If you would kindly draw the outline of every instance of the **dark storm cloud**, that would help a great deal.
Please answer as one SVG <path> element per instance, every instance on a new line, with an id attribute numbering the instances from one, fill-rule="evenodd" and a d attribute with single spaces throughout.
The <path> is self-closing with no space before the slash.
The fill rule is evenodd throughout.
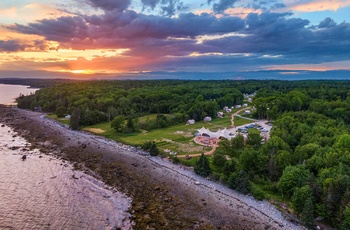
<path id="1" fill-rule="evenodd" d="M 0 40 L 0 51 L 3 52 L 11 52 L 22 51 L 27 47 L 19 42 L 21 41 L 15 40 L 8 40 L 6 41 Z"/>
<path id="2" fill-rule="evenodd" d="M 316 28 L 313 26 L 309 26 L 309 21 L 298 18 L 290 18 L 291 14 L 280 14 L 267 12 L 260 14 L 249 14 L 246 19 L 246 27 L 244 32 L 247 36 L 243 37 L 233 36 L 215 40 L 204 41 L 204 44 L 208 47 L 212 47 L 212 52 L 243 53 L 256 53 L 270 55 L 276 55 L 281 54 L 290 57 L 310 59 L 311 56 L 314 60 L 319 60 L 323 58 L 329 61 L 339 58 L 343 59 L 348 57 L 350 49 L 350 43 L 348 38 L 350 37 L 350 23 L 343 23 L 330 27 Z"/>
<path id="3" fill-rule="evenodd" d="M 141 41 L 146 38 L 165 39 L 169 37 L 182 38 L 192 38 L 199 35 L 225 33 L 242 30 L 244 23 L 242 19 L 234 17 L 217 18 L 212 15 L 206 14 L 196 15 L 192 13 L 181 14 L 176 18 L 170 18 L 159 16 L 139 14 L 133 11 L 126 11 L 117 14 L 114 12 L 108 12 L 102 15 L 98 15 L 82 17 L 62 17 L 58 19 L 50 20 L 42 20 L 35 23 L 31 23 L 27 26 L 17 24 L 6 28 L 27 34 L 34 34 L 43 36 L 50 40 L 69 44 L 74 48 L 75 45 L 81 45 L 81 41 L 92 40 L 95 46 L 103 45 L 99 43 L 100 39 L 104 41 L 108 40 L 112 43 L 114 42 L 119 47 L 123 45 L 123 38 L 126 45 L 135 41 Z"/>
<path id="4" fill-rule="evenodd" d="M 132 56 L 145 56 L 157 59 L 168 56 L 185 56 L 192 53 L 215 53 L 232 54 L 242 53 L 257 54 L 254 58 L 258 63 L 263 61 L 257 57 L 265 55 L 282 55 L 279 60 L 287 61 L 296 60 L 300 62 L 315 61 L 327 61 L 346 60 L 350 53 L 350 24 L 345 22 L 338 24 L 328 17 L 317 26 L 311 26 L 308 20 L 293 17 L 292 13 L 278 13 L 266 12 L 259 14 L 251 13 L 244 19 L 228 16 L 218 18 L 209 14 L 196 15 L 192 13 L 184 13 L 173 18 L 154 15 L 148 15 L 129 10 L 122 11 L 107 11 L 102 15 L 67 17 L 63 17 L 56 19 L 47 19 L 24 25 L 15 25 L 6 27 L 21 33 L 40 35 L 51 41 L 59 42 L 60 47 L 78 49 L 105 48 L 109 49 L 126 48 L 130 49 L 126 54 Z M 193 38 L 203 35 L 221 35 L 233 32 L 237 34 L 204 40 L 201 44 Z M 225 60 L 219 56 L 214 56 L 213 60 Z"/>
<path id="5" fill-rule="evenodd" d="M 100 8 L 106 11 L 111 11 L 115 10 L 122 11 L 128 8 L 131 2 L 131 0 L 87 0 L 90 5 L 94 7 Z"/>
<path id="6" fill-rule="evenodd" d="M 57 19 L 45 19 L 35 23 L 29 23 L 27 26 L 16 24 L 7 28 L 12 29 L 25 34 L 34 34 L 44 36 L 48 40 L 62 42 L 68 42 L 80 37 L 87 37 L 88 26 L 84 20 L 80 17 L 62 17 Z"/>

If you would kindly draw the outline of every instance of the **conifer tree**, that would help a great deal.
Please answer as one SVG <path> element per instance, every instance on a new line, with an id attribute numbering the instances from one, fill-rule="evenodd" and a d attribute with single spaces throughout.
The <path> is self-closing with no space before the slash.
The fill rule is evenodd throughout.
<path id="1" fill-rule="evenodd" d="M 311 198 L 308 198 L 305 202 L 305 204 L 303 210 L 301 214 L 301 218 L 300 218 L 303 224 L 309 229 L 314 229 L 315 225 L 313 213 L 314 208 L 313 207 L 313 203 Z"/>
<path id="2" fill-rule="evenodd" d="M 203 152 L 200 158 L 196 163 L 196 164 L 194 168 L 195 173 L 203 177 L 208 177 L 211 171 L 211 170 L 208 159 L 207 158 L 204 154 Z"/>

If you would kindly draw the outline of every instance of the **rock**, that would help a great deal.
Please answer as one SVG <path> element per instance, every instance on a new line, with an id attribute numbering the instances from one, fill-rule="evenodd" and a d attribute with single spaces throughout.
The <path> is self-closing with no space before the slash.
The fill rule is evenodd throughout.
<path id="1" fill-rule="evenodd" d="M 161 188 L 158 186 L 157 185 L 154 189 L 155 191 L 159 191 Z"/>
<path id="2" fill-rule="evenodd" d="M 1 127 L 5 127 L 5 125 L 1 125 Z"/>
<path id="3" fill-rule="evenodd" d="M 73 174 L 72 177 L 74 179 L 80 179 L 74 175 L 76 174 Z"/>
<path id="4" fill-rule="evenodd" d="M 28 155 L 23 155 L 21 159 L 24 161 L 25 159 L 26 161 L 27 156 Z"/>

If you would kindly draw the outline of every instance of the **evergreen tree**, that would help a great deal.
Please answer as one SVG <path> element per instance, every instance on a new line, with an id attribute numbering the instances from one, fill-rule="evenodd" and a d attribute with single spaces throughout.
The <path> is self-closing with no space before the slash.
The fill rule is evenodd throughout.
<path id="1" fill-rule="evenodd" d="M 223 168 L 225 164 L 226 160 L 227 161 L 225 156 L 222 154 L 218 152 L 214 152 L 213 157 L 213 162 L 212 160 L 213 165 L 219 168 Z"/>
<path id="2" fill-rule="evenodd" d="M 159 155 L 159 151 L 157 146 L 156 146 L 155 142 L 152 142 L 152 144 L 149 151 L 151 156 L 155 156 Z"/>
<path id="3" fill-rule="evenodd" d="M 72 113 L 70 120 L 70 128 L 73 130 L 78 130 L 80 127 L 80 118 L 81 110 L 79 108 L 75 108 Z"/>
<path id="4" fill-rule="evenodd" d="M 343 220 L 341 224 L 340 229 L 343 230 L 350 229 L 350 207 L 348 207 L 344 210 L 343 215 Z"/>
<path id="5" fill-rule="evenodd" d="M 228 181 L 229 185 L 229 187 L 238 191 L 244 194 L 248 194 L 250 191 L 251 186 L 250 185 L 248 174 L 243 170 L 242 170 L 238 173 L 231 173 L 231 174 Z"/>
<path id="6" fill-rule="evenodd" d="M 211 170 L 208 159 L 207 158 L 204 154 L 203 152 L 200 158 L 196 163 L 194 169 L 195 173 L 203 177 L 208 177 L 211 172 Z"/>
<path id="7" fill-rule="evenodd" d="M 310 198 L 308 198 L 305 202 L 303 210 L 301 214 L 301 218 L 300 218 L 303 224 L 309 229 L 314 229 L 315 225 L 313 213 L 314 209 L 312 199 Z"/>

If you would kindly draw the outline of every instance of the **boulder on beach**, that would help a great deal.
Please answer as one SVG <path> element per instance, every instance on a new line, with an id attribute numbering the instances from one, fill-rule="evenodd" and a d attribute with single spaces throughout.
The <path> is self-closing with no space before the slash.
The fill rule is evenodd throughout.
<path id="1" fill-rule="evenodd" d="M 27 156 L 26 155 L 22 155 L 22 158 L 21 158 L 23 161 L 26 160 Z"/>

